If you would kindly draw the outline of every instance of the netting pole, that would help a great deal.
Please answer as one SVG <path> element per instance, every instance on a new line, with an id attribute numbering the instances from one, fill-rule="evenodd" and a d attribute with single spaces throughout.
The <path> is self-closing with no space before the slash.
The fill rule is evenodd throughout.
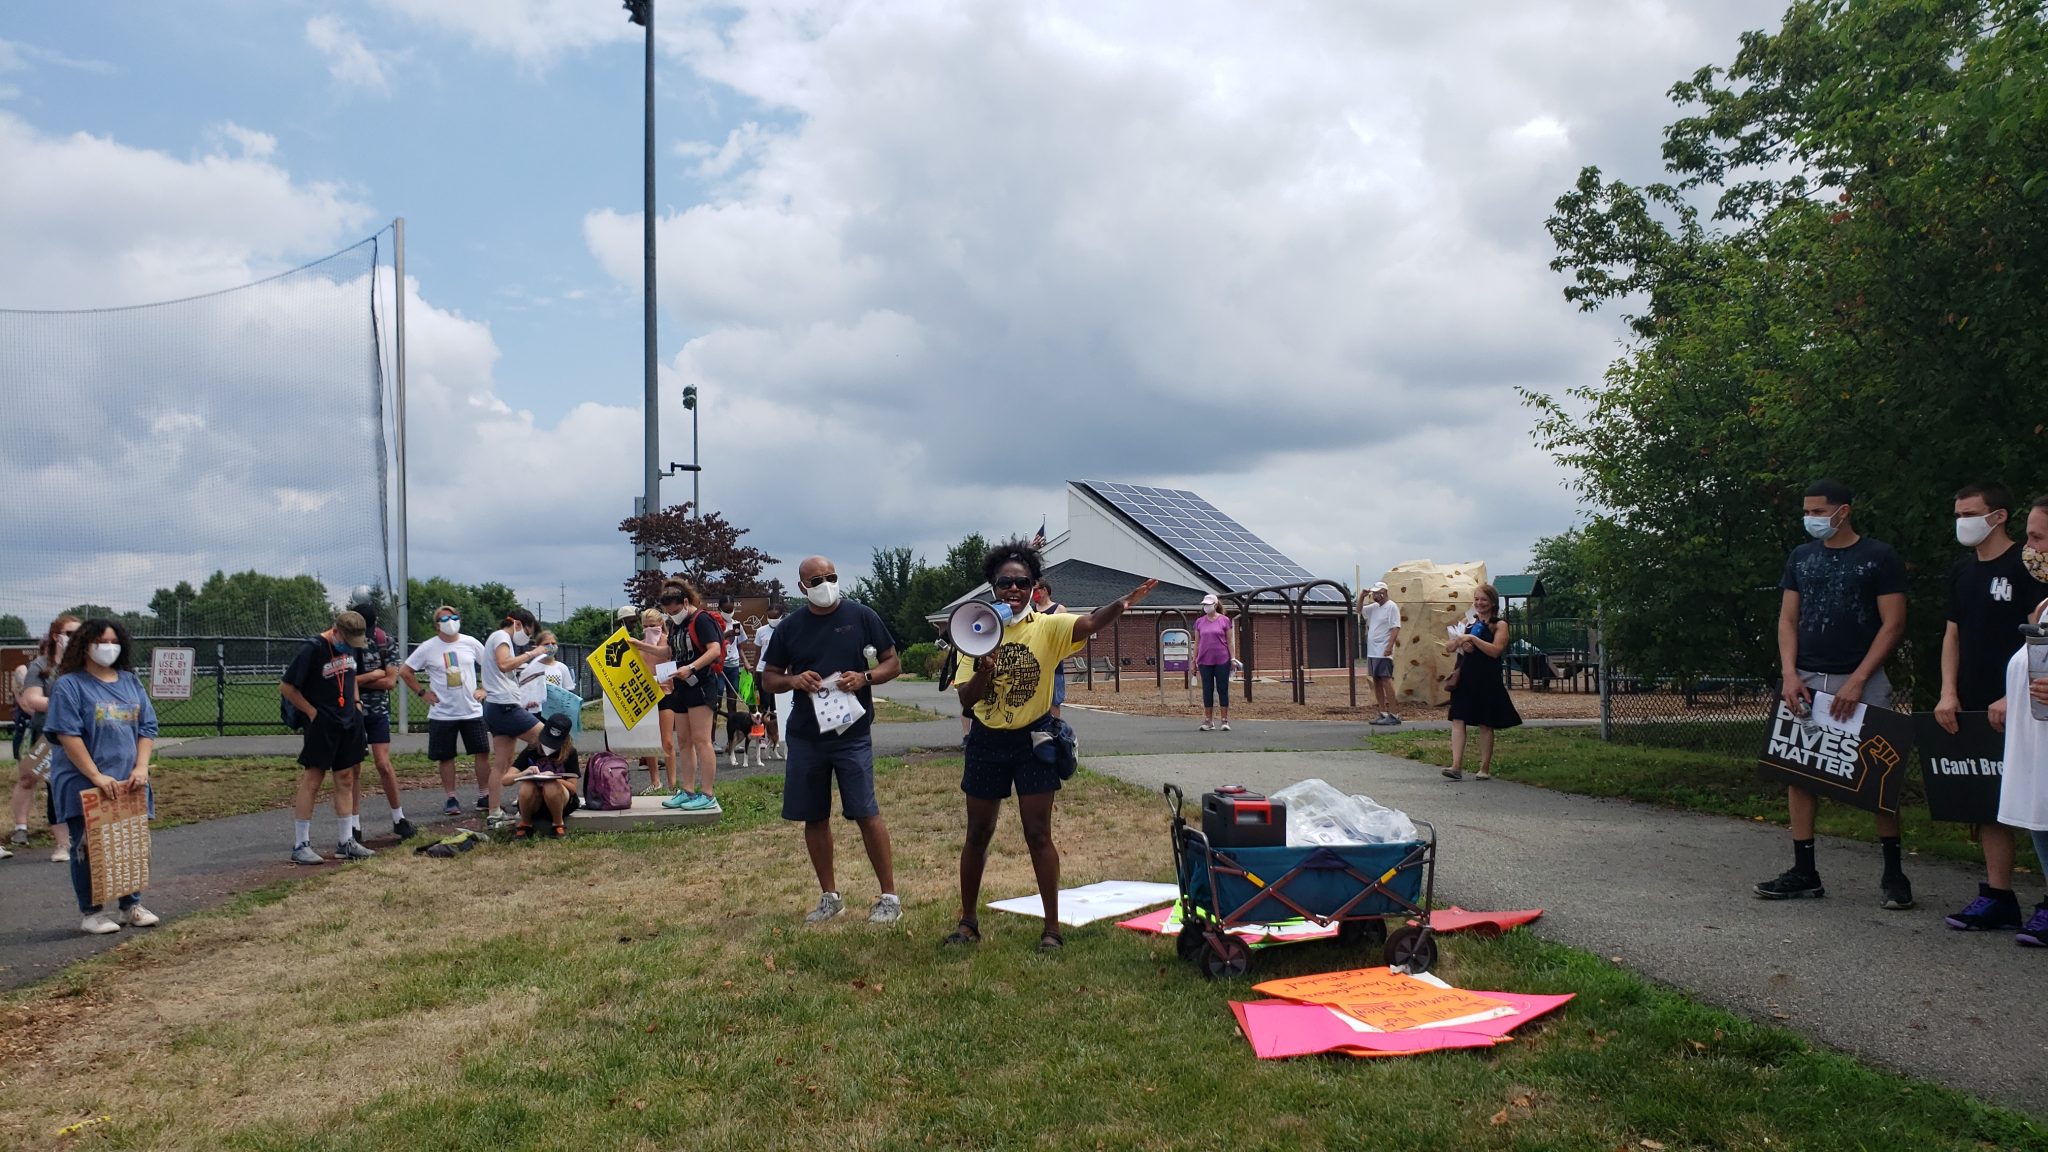
<path id="1" fill-rule="evenodd" d="M 643 451 L 645 512 L 651 516 L 660 510 L 658 446 L 658 349 L 657 345 L 655 179 L 655 70 L 654 5 L 650 0 L 637 9 L 645 24 L 644 183 L 643 225 L 644 329 L 644 419 Z M 643 570 L 654 568 L 651 556 L 635 566 Z"/>
<path id="2" fill-rule="evenodd" d="M 1599 724 L 1600 739 L 1604 742 L 1612 742 L 1612 694 L 1610 662 L 1604 646 L 1604 622 L 1596 617 L 1593 645 L 1588 646 L 1595 648 L 1595 654 L 1600 723 Z"/>
<path id="3" fill-rule="evenodd" d="M 405 254 L 405 223 L 402 216 L 394 219 L 394 268 L 395 290 L 394 328 L 394 458 L 396 477 L 395 504 L 396 519 L 395 528 L 395 601 L 397 608 L 397 644 L 401 659 L 408 657 L 409 578 L 407 518 L 406 397 L 406 342 L 404 312 L 406 289 L 404 266 Z M 409 731 L 410 692 L 402 690 L 395 694 L 399 697 L 398 730 L 401 735 Z"/>

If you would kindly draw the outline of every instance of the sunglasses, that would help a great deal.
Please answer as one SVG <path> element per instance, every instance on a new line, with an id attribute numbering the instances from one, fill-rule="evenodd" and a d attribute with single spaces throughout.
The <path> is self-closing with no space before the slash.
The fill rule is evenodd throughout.
<path id="1" fill-rule="evenodd" d="M 459 622 L 461 617 L 453 615 L 444 615 L 436 617 L 436 622 Z"/>
<path id="2" fill-rule="evenodd" d="M 837 572 L 829 572 L 820 575 L 807 582 L 800 581 L 801 586 L 805 588 L 815 587 L 822 583 L 831 583 L 836 585 L 839 578 Z"/>
<path id="3" fill-rule="evenodd" d="M 997 577 L 993 582 L 992 586 L 997 590 L 1018 589 L 1028 589 L 1036 587 L 1036 580 L 1031 577 L 1005 577 Z"/>

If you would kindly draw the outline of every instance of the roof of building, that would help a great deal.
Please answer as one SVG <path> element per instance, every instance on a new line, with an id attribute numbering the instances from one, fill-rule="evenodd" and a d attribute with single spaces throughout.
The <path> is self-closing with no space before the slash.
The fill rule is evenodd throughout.
<path id="1" fill-rule="evenodd" d="M 1503 599 L 1541 597 L 1546 595 L 1539 575 L 1531 574 L 1517 574 L 1497 577 L 1492 582 Z"/>
<path id="2" fill-rule="evenodd" d="M 1238 592 L 1315 580 L 1311 573 L 1192 491 L 1088 480 L 1070 482 L 1186 566 L 1214 581 L 1218 587 Z M 1311 601 L 1343 602 L 1344 595 L 1332 588 L 1316 588 L 1307 595 Z"/>
<path id="3" fill-rule="evenodd" d="M 1042 575 L 1052 583 L 1055 600 L 1072 611 L 1088 612 L 1129 592 L 1144 580 L 1141 576 L 1078 560 L 1068 560 L 1047 567 Z M 1162 581 L 1136 610 L 1142 612 L 1179 610 L 1197 614 L 1207 590 Z M 935 621 L 943 620 L 961 603 L 971 599 L 991 601 L 990 587 L 983 583 L 926 618 Z M 1259 601 L 1260 610 L 1282 611 L 1285 606 L 1279 602 Z M 1224 601 L 1226 608 L 1232 607 L 1227 597 Z"/>

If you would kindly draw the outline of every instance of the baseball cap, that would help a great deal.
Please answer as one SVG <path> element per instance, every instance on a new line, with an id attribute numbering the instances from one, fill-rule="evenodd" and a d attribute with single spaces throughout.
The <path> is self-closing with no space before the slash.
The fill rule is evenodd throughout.
<path id="1" fill-rule="evenodd" d="M 1216 605 L 1220 603 L 1218 596 L 1212 592 L 1204 595 L 1200 603 L 1204 606 Z"/>
<path id="2" fill-rule="evenodd" d="M 1387 583 L 1383 581 L 1377 581 L 1370 587 L 1369 591 L 1389 591 L 1389 587 Z"/>
<path id="3" fill-rule="evenodd" d="M 615 622 L 623 622 L 636 619 L 639 615 L 639 609 L 633 605 L 629 604 L 619 607 L 615 613 Z"/>
<path id="4" fill-rule="evenodd" d="M 547 716 L 538 744 L 539 748 L 542 753 L 551 757 L 558 755 L 571 732 L 570 720 L 560 712 Z"/>
<path id="5" fill-rule="evenodd" d="M 367 642 L 367 626 L 362 616 L 357 611 L 345 610 L 335 614 L 333 628 L 339 633 L 343 642 L 355 647 L 364 647 Z"/>

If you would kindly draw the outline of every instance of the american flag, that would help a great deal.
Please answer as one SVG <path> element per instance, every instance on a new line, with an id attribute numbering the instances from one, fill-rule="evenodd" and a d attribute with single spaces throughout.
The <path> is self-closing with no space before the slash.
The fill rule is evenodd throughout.
<path id="1" fill-rule="evenodd" d="M 1046 542 L 1046 520 L 1042 518 L 1041 525 L 1031 540 L 1030 545 L 1033 549 L 1039 549 L 1043 548 Z"/>

